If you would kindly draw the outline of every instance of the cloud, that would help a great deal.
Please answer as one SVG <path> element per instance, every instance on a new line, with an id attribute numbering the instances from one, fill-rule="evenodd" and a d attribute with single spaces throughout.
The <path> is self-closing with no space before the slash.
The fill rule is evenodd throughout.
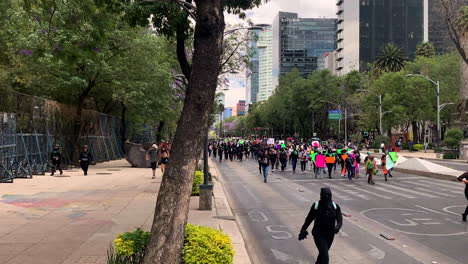
<path id="1" fill-rule="evenodd" d="M 230 107 L 236 106 L 239 100 L 245 100 L 246 95 L 245 84 L 245 77 L 237 75 L 229 78 L 230 83 L 228 91 L 224 92 L 225 94 L 225 106 Z"/>

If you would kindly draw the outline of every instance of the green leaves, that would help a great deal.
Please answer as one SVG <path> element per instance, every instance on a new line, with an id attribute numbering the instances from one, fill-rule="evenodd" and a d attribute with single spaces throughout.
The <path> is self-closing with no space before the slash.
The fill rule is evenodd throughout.
<path id="1" fill-rule="evenodd" d="M 406 58 L 403 52 L 400 47 L 399 47 L 394 43 L 389 43 L 380 49 L 380 53 L 377 57 L 375 63 L 375 67 L 381 71 L 386 72 L 397 72 L 401 70 L 404 66 Z"/>

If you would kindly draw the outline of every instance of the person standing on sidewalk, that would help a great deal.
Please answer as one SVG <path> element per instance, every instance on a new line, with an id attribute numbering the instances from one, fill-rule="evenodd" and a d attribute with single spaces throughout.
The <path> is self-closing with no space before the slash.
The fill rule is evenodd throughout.
<path id="1" fill-rule="evenodd" d="M 468 172 L 465 172 L 465 173 L 458 177 L 458 181 L 463 182 L 465 184 L 465 188 L 464 193 L 467 200 L 468 200 Z M 468 204 L 467 206 L 464 213 L 462 215 L 462 219 L 465 223 L 467 221 L 468 211 Z"/>
<path id="2" fill-rule="evenodd" d="M 89 153 L 88 145 L 84 145 L 81 154 L 80 152 L 79 160 L 80 166 L 82 169 L 84 173 L 84 176 L 87 176 L 89 166 L 94 160 L 92 155 L 90 151 Z"/>
<path id="3" fill-rule="evenodd" d="M 311 223 L 315 220 L 314 226 L 312 230 L 312 234 L 319 253 L 315 264 L 329 264 L 329 254 L 328 252 L 332 245 L 335 236 L 340 230 L 342 226 L 342 214 L 339 205 L 333 202 L 331 188 L 321 188 L 320 201 L 314 203 L 309 212 L 301 229 L 298 239 L 300 241 L 306 239 L 308 235 L 308 231 L 307 230 Z"/>
<path id="4" fill-rule="evenodd" d="M 163 145 L 161 148 L 160 158 L 160 162 L 162 174 L 164 174 L 166 167 L 169 161 L 170 156 L 169 151 L 166 145 Z"/>
<path id="5" fill-rule="evenodd" d="M 53 149 L 50 156 L 52 166 L 51 171 L 51 175 L 49 176 L 54 176 L 56 170 L 59 170 L 61 176 L 63 173 L 63 172 L 61 168 L 62 158 L 62 154 L 59 149 L 59 145 L 57 143 Z"/>
<path id="6" fill-rule="evenodd" d="M 148 151 L 147 150 L 146 159 L 148 161 L 150 161 L 152 170 L 152 177 L 154 180 L 155 176 L 156 169 L 158 166 L 157 167 L 158 159 L 158 146 L 155 144 L 154 143 Z"/>

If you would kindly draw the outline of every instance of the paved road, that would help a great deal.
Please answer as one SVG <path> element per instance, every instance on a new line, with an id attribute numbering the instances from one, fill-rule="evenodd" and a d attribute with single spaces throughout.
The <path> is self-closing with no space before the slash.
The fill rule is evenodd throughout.
<path id="1" fill-rule="evenodd" d="M 466 263 L 468 256 L 466 249 L 468 242 L 468 225 L 460 220 L 460 213 L 467 204 L 462 192 L 464 187 L 460 184 L 416 176 L 394 173 L 395 177 L 387 184 L 377 175 L 376 186 L 369 186 L 363 178 L 349 183 L 337 174 L 334 179 L 314 180 L 310 171 L 305 174 L 275 171 L 270 177 L 268 184 L 263 183 L 256 161 L 215 163 L 222 176 L 235 215 L 239 222 L 253 263 L 263 264 L 268 263 L 309 264 L 314 263 L 317 253 L 311 237 L 303 242 L 297 241 L 297 234 L 313 202 L 318 201 L 320 187 L 331 187 L 335 200 L 349 217 L 344 217 L 343 232 L 336 236 L 331 252 L 331 263 L 444 263 L 457 264 Z M 379 236 L 382 232 L 397 239 L 391 242 Z"/>
<path id="2" fill-rule="evenodd" d="M 438 161 L 440 160 L 430 160 L 430 161 L 435 163 L 441 165 L 448 167 L 452 169 L 458 170 L 463 172 L 467 172 L 468 170 L 468 163 L 452 162 L 444 160 Z"/>

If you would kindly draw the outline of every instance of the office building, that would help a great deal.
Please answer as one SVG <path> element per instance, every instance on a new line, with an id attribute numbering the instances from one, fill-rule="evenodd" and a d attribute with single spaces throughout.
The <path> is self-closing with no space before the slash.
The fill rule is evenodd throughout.
<path id="1" fill-rule="evenodd" d="M 259 66 L 258 83 L 258 87 L 257 102 L 263 101 L 268 99 L 272 94 L 274 89 L 273 82 L 273 33 L 271 28 L 264 28 L 264 30 L 259 33 L 259 39 L 258 37 L 257 47 L 259 55 Z"/>
<path id="2" fill-rule="evenodd" d="M 443 8 L 439 0 L 424 0 L 425 10 L 424 8 L 425 16 L 424 22 L 425 24 L 425 41 L 429 40 L 434 46 L 437 54 L 442 54 L 447 53 L 455 49 L 455 47 L 451 39 L 450 39 L 445 20 L 446 19 L 444 13 Z M 462 5 L 468 5 L 468 0 L 460 1 Z"/>
<path id="3" fill-rule="evenodd" d="M 243 116 L 245 115 L 246 101 L 244 100 L 238 100 L 240 101 L 236 104 L 236 108 L 237 116 Z"/>
<path id="4" fill-rule="evenodd" d="M 295 67 L 304 77 L 316 70 L 324 68 L 324 59 L 323 55 L 327 52 L 335 50 L 336 46 L 336 19 L 326 18 L 299 18 L 297 13 L 279 12 L 274 21 L 272 26 L 273 34 L 273 76 L 274 80 L 273 87 L 277 85 L 279 76 L 291 72 Z"/>
<path id="5" fill-rule="evenodd" d="M 263 30 L 257 29 L 253 30 L 250 30 L 249 35 L 249 45 L 253 55 L 250 59 L 250 65 L 246 71 L 246 100 L 248 104 L 255 103 L 257 102 L 257 96 L 259 89 L 259 52 L 257 46 L 258 39 L 259 37 L 259 33 Z M 254 25 L 257 27 L 269 27 L 269 25 L 265 25 L 261 24 L 262 25 Z"/>
<path id="6" fill-rule="evenodd" d="M 336 68 L 338 75 L 343 75 L 353 70 L 365 69 L 366 64 L 375 61 L 381 47 L 390 42 L 394 42 L 405 52 L 409 59 L 413 58 L 417 45 L 423 41 L 430 41 L 434 46 L 437 54 L 443 54 L 451 51 L 455 48 L 450 38 L 446 25 L 444 11 L 439 0 L 401 0 L 397 1 L 387 0 L 337 0 L 338 16 L 336 63 Z M 468 0 L 463 0 L 461 4 L 468 5 Z"/>
<path id="7" fill-rule="evenodd" d="M 336 52 L 334 51 L 329 51 L 331 52 L 326 52 L 324 55 L 324 68 L 329 70 L 330 71 L 332 75 L 336 75 Z"/>
<path id="8" fill-rule="evenodd" d="M 223 120 L 225 120 L 230 117 L 232 116 L 233 112 L 233 107 L 225 107 L 225 109 L 223 113 Z"/>

